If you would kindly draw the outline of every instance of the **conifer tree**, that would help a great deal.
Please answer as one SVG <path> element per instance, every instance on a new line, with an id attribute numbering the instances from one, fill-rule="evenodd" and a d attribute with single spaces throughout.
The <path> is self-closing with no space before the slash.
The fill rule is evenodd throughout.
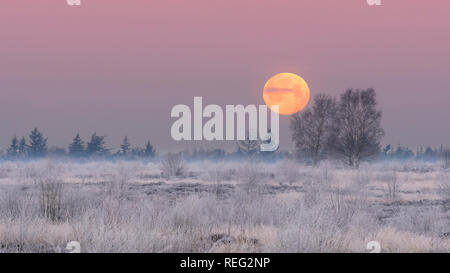
<path id="1" fill-rule="evenodd" d="M 30 133 L 29 137 L 30 139 L 30 146 L 29 144 L 28 154 L 32 157 L 42 157 L 46 156 L 47 152 L 47 138 L 44 138 L 41 132 L 36 128 Z"/>
<path id="2" fill-rule="evenodd" d="M 83 156 L 85 154 L 85 150 L 84 143 L 79 134 L 78 132 L 69 146 L 69 154 L 70 156 L 79 157 Z"/>
<path id="3" fill-rule="evenodd" d="M 156 151 L 150 141 L 149 140 L 146 144 L 143 155 L 144 155 L 144 157 L 152 158 L 156 155 Z"/>
<path id="4" fill-rule="evenodd" d="M 124 155 L 128 155 L 130 153 L 131 147 L 130 142 L 129 144 L 128 138 L 126 135 L 125 138 L 124 138 L 122 143 L 120 147 L 120 154 Z"/>
<path id="5" fill-rule="evenodd" d="M 19 141 L 17 137 L 15 136 L 14 136 L 8 149 L 7 150 L 7 155 L 8 157 L 13 158 L 17 157 L 19 153 Z"/>
<path id="6" fill-rule="evenodd" d="M 109 153 L 109 149 L 105 147 L 106 143 L 105 140 L 106 136 L 98 136 L 95 132 L 91 137 L 91 139 L 87 144 L 86 150 L 86 154 L 90 156 L 98 156 L 105 155 Z"/>
<path id="7" fill-rule="evenodd" d="M 26 157 L 28 150 L 28 145 L 27 145 L 25 137 L 22 137 L 19 143 L 18 154 L 21 157 Z"/>

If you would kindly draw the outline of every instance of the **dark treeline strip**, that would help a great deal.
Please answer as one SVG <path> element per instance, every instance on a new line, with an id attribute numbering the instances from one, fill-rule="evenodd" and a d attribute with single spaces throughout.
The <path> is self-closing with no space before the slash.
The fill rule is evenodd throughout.
<path id="1" fill-rule="evenodd" d="M 290 127 L 295 148 L 293 151 L 260 152 L 261 141 L 248 139 L 237 141 L 237 148 L 234 152 L 228 153 L 221 149 L 197 149 L 181 152 L 184 158 L 190 160 L 234 160 L 251 158 L 262 161 L 275 161 L 281 159 L 297 159 L 307 164 L 314 165 L 325 159 L 339 160 L 351 167 L 358 167 L 362 161 L 383 160 L 409 160 L 432 161 L 443 160 L 445 167 L 450 169 L 450 150 L 441 145 L 439 148 L 425 147 L 420 146 L 414 151 L 405 146 L 399 145 L 395 148 L 390 145 L 381 146 L 381 140 L 384 135 L 384 131 L 381 125 L 382 112 L 378 108 L 375 89 L 349 89 L 342 93 L 338 99 L 325 94 L 317 94 L 313 99 L 308 108 L 292 116 Z M 149 140 L 141 147 L 132 147 L 127 135 L 116 152 L 106 146 L 106 136 L 101 136 L 94 133 L 86 143 L 77 132 L 67 149 L 58 147 L 48 148 L 47 138 L 35 127 L 26 138 L 14 136 L 6 152 L 0 154 L 1 158 L 8 160 L 24 160 L 42 158 L 49 156 L 58 157 L 67 157 L 79 159 L 111 159 L 151 160 L 158 156 L 154 147 Z"/>

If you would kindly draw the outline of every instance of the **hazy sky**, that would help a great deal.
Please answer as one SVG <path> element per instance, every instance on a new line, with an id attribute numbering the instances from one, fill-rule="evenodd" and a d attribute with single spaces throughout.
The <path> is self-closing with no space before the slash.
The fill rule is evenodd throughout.
<path id="1" fill-rule="evenodd" d="M 93 132 L 108 136 L 108 144 L 115 148 L 126 134 L 134 144 L 142 144 L 149 138 L 159 150 L 187 147 L 187 143 L 175 143 L 170 139 L 171 107 L 180 103 L 192 105 L 194 96 L 203 96 L 205 104 L 263 104 L 262 91 L 267 79 L 278 72 L 291 72 L 302 76 L 309 84 L 312 95 L 322 92 L 337 95 L 349 87 L 361 88 L 375 87 L 383 114 L 383 125 L 386 131 L 383 143 L 404 144 L 414 147 L 421 144 L 450 144 L 450 0 L 382 0 L 383 6 L 369 7 L 365 0 L 178 0 L 143 1 L 139 0 L 82 0 L 82 7 L 69 7 L 64 0 L 2 0 L 0 11 L 0 147 L 5 149 L 13 135 L 25 135 L 36 125 L 48 136 L 50 145 L 67 146 L 78 130 L 86 140 Z M 281 119 L 281 147 L 291 147 L 287 117 Z"/>

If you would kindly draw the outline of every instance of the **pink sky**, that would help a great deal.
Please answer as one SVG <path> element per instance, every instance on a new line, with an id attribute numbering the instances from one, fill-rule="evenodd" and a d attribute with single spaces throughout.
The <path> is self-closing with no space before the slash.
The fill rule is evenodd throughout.
<path id="1" fill-rule="evenodd" d="M 309 83 L 312 95 L 322 92 L 335 95 L 350 87 L 358 88 L 375 87 L 383 114 L 383 125 L 387 134 L 382 142 L 395 144 L 402 143 L 414 147 L 421 144 L 450 144 L 450 1 L 382 0 L 383 6 L 369 7 L 364 0 L 179 0 L 141 1 L 135 0 L 82 0 L 82 7 L 70 7 L 62 0 L 2 0 L 0 11 L 0 147 L 5 148 L 13 135 L 24 135 L 37 125 L 49 138 L 50 145 L 66 146 L 78 130 L 85 139 L 94 132 L 108 136 L 110 146 L 117 146 L 126 134 L 136 144 L 143 144 L 148 138 L 161 150 L 184 147 L 186 143 L 174 143 L 170 138 L 170 111 L 173 105 L 182 103 L 192 105 L 194 96 L 203 96 L 205 104 L 263 104 L 262 89 L 267 79 L 278 72 L 291 72 L 300 75 Z M 291 147 L 288 118 L 281 118 L 281 147 Z"/>

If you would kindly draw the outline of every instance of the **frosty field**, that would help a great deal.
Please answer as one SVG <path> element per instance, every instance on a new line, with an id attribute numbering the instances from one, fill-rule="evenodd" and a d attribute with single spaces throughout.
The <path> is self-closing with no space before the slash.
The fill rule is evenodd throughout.
<path id="1" fill-rule="evenodd" d="M 211 162 L 207 161 L 187 163 L 177 176 L 162 176 L 160 163 L 124 162 L 104 162 L 78 163 L 44 160 L 31 162 L 0 162 L 0 252 L 65 252 L 66 244 L 71 241 L 80 242 L 82 252 L 368 252 L 365 247 L 369 241 L 379 241 L 382 252 L 450 252 L 450 170 L 443 169 L 440 164 L 409 162 L 388 162 L 363 165 L 358 169 L 351 169 L 325 162 L 318 167 L 312 167 L 289 161 L 275 163 L 229 162 Z"/>

